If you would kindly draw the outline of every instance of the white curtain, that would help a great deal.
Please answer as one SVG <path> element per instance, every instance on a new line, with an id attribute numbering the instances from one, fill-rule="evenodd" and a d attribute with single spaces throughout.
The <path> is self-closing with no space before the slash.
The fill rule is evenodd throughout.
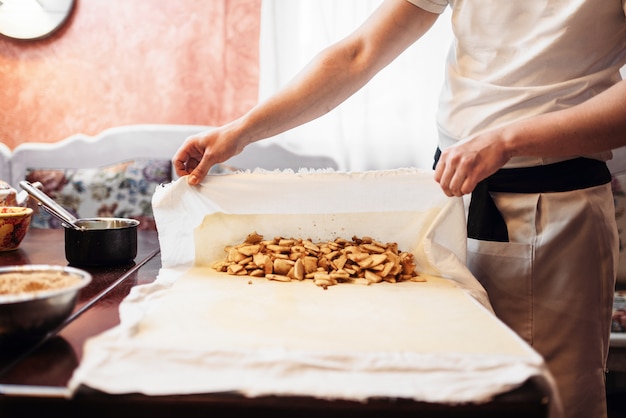
<path id="1" fill-rule="evenodd" d="M 374 78 L 367 86 L 330 113 L 314 121 L 268 140 L 278 141 L 289 149 L 308 155 L 327 155 L 335 158 L 342 170 L 355 171 L 408 167 L 431 168 L 437 137 L 435 115 L 438 97 L 442 82 L 445 57 L 452 39 L 448 11 L 438 19 L 430 32 Z M 359 26 L 382 0 L 263 0 L 261 17 L 260 82 L 259 99 L 264 99 L 286 83 L 323 48 L 340 39 Z"/>

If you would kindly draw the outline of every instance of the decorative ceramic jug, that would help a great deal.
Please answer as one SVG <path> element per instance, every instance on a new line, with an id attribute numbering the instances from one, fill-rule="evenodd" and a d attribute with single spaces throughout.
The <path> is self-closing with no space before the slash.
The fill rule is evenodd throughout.
<path id="1" fill-rule="evenodd" d="M 7 182 L 0 180 L 0 206 L 20 206 L 22 207 L 27 205 L 29 198 L 28 193 L 24 191 L 18 192 L 13 188 Z"/>

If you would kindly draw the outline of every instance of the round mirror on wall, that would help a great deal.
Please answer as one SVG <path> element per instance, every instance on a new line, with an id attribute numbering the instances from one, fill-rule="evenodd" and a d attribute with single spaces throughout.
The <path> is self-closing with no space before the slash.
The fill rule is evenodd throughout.
<path id="1" fill-rule="evenodd" d="M 24 40 L 45 38 L 57 30 L 63 25 L 70 15 L 74 6 L 74 0 L 0 0 L 0 34 L 10 38 Z"/>

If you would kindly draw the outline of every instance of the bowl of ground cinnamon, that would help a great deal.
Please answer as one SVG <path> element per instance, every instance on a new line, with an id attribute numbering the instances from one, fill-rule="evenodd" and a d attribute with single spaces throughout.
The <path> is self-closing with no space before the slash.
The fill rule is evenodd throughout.
<path id="1" fill-rule="evenodd" d="M 0 347 L 24 344 L 42 339 L 58 330 L 73 312 L 76 306 L 80 290 L 89 284 L 92 279 L 91 275 L 85 271 L 72 267 L 49 265 L 26 265 L 19 266 L 0 267 Z"/>

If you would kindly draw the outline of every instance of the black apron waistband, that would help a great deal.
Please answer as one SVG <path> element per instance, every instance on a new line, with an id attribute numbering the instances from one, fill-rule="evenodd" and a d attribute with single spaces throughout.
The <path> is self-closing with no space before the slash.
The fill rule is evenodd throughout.
<path id="1" fill-rule="evenodd" d="M 573 191 L 601 185 L 611 182 L 611 174 L 605 162 L 589 158 L 579 157 L 573 159 L 546 165 L 519 168 L 501 169 L 489 177 L 478 183 L 471 196 L 468 214 L 467 233 L 468 237 L 481 240 L 505 242 L 509 241 L 508 232 L 505 221 L 495 204 L 489 192 L 530 193 L 547 193 Z M 435 168 L 441 152 L 438 148 L 435 154 Z"/>

